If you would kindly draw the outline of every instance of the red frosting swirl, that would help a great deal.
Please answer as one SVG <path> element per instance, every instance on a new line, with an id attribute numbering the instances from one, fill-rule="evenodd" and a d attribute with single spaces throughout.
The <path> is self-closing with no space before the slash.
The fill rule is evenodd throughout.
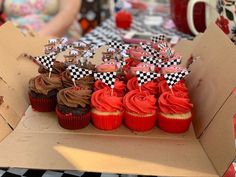
<path id="1" fill-rule="evenodd" d="M 141 88 L 143 91 L 147 91 L 154 95 L 155 95 L 159 92 L 157 92 L 158 83 L 155 81 L 152 81 L 148 82 L 142 85 Z M 127 86 L 127 87 L 129 91 L 139 89 L 138 81 L 136 77 L 134 77 L 128 81 Z"/>
<path id="2" fill-rule="evenodd" d="M 189 98 L 180 96 L 180 95 L 174 93 L 174 94 L 169 91 L 168 92 L 164 92 L 159 98 L 158 104 L 159 106 L 159 108 L 162 113 L 171 114 L 183 114 L 189 112 L 193 106 L 190 102 Z M 182 91 L 181 93 L 183 93 Z"/>
<path id="3" fill-rule="evenodd" d="M 165 92 L 168 91 L 170 91 L 170 89 L 166 81 L 167 80 L 161 80 L 158 84 L 157 91 L 159 95 L 160 95 Z M 183 92 L 187 94 L 188 96 L 188 90 L 184 82 L 179 82 L 173 86 L 172 91 L 175 92 Z"/>
<path id="4" fill-rule="evenodd" d="M 117 78 L 114 85 L 114 92 L 117 92 L 118 96 L 123 96 L 125 92 L 126 85 L 121 81 L 120 82 Z M 94 85 L 94 89 L 95 91 L 105 88 L 109 88 L 109 86 L 108 86 L 101 81 L 102 80 L 97 80 Z"/>
<path id="5" fill-rule="evenodd" d="M 118 110 L 119 111 L 123 111 L 123 109 L 122 98 L 117 96 L 117 94 L 115 91 L 112 96 L 111 91 L 111 89 L 105 88 L 100 90 L 99 90 L 93 93 L 91 99 L 91 103 L 92 107 L 93 107 L 100 111 L 107 112 L 114 112 Z"/>
<path id="6" fill-rule="evenodd" d="M 156 105 L 156 98 L 147 91 L 141 91 L 141 92 L 138 90 L 133 90 L 129 92 L 124 96 L 123 101 L 124 106 L 126 109 L 128 111 L 132 113 L 141 114 L 153 114 L 155 113 L 157 108 Z"/>

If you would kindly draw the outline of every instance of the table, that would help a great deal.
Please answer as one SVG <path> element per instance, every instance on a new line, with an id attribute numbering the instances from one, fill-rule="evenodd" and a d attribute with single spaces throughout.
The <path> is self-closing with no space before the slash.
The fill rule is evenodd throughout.
<path id="1" fill-rule="evenodd" d="M 84 36 L 79 40 L 84 41 L 85 41 L 89 43 L 98 44 L 96 45 L 107 43 L 111 41 L 122 41 L 122 36 L 128 32 L 127 30 L 120 29 L 116 28 L 114 21 L 114 17 L 112 17 L 104 21 L 100 26 L 96 28 L 92 31 Z M 137 16 L 133 18 L 133 22 L 130 30 L 133 30 L 139 32 L 148 32 L 154 34 L 164 34 L 168 36 L 171 36 L 176 35 L 183 39 L 187 39 L 192 40 L 193 36 L 183 33 L 174 28 L 172 29 L 166 29 L 162 26 L 154 27 L 156 26 L 150 27 L 148 26 L 143 23 L 143 16 Z M 165 21 L 169 20 L 169 16 L 166 14 L 162 13 L 154 14 L 163 17 Z"/>
<path id="2" fill-rule="evenodd" d="M 107 174 L 93 173 L 85 173 L 78 171 L 61 171 L 39 170 L 21 169 L 15 168 L 0 168 L 0 177 L 101 177 L 129 177 L 130 175 Z M 111 17 L 105 21 L 99 26 L 92 31 L 81 38 L 80 40 L 99 45 L 102 44 L 106 43 L 112 40 L 121 41 L 122 41 L 122 36 L 127 32 L 126 30 L 116 29 L 114 22 L 114 18 Z M 154 27 L 149 27 L 145 25 L 144 25 L 142 16 L 137 16 L 133 18 L 133 23 L 131 29 L 140 32 L 149 32 L 155 34 L 164 34 L 169 36 L 176 35 L 180 37 L 181 38 L 190 39 L 190 41 L 193 37 L 189 35 L 182 33 L 175 29 L 168 30 L 163 27 L 164 26 Z M 170 19 L 168 15 L 163 13 L 162 13 L 158 14 L 155 14 L 161 16 L 166 20 Z"/>

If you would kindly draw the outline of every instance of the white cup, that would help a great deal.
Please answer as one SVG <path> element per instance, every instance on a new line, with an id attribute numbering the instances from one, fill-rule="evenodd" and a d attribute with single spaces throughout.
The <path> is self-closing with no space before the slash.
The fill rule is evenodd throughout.
<path id="1" fill-rule="evenodd" d="M 199 33 L 196 29 L 194 23 L 193 13 L 194 7 L 196 4 L 197 3 L 202 2 L 206 4 L 205 14 L 205 22 L 202 22 L 206 24 L 206 26 L 211 22 L 216 20 L 219 15 L 217 12 L 216 6 L 217 4 L 217 0 L 189 0 L 187 10 L 187 17 L 188 25 L 193 34 L 197 35 Z"/>

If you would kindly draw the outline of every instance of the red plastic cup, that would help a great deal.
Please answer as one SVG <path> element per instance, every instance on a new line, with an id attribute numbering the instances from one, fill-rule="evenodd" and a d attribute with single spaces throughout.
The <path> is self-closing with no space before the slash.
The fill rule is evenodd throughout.
<path id="1" fill-rule="evenodd" d="M 170 1 L 171 9 L 171 16 L 178 30 L 179 30 L 185 33 L 193 35 L 192 34 L 192 33 L 189 27 L 188 28 L 187 17 L 187 7 L 189 0 L 172 0 Z M 194 8 L 194 13 L 193 11 L 194 17 L 194 23 L 197 30 L 197 31 L 202 32 L 206 29 L 205 20 L 205 4 L 203 3 L 198 3 Z"/>

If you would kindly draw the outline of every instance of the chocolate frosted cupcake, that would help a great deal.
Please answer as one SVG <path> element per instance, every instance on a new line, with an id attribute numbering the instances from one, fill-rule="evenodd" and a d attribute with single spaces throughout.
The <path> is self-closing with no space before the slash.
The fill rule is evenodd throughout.
<path id="1" fill-rule="evenodd" d="M 60 74 L 66 70 L 66 69 L 65 65 L 61 62 L 57 61 L 54 61 L 54 63 L 52 67 L 52 72 L 50 73 L 55 74 Z M 50 72 L 42 66 L 40 66 L 38 70 L 38 72 L 42 74 Z"/>
<path id="2" fill-rule="evenodd" d="M 88 76 L 84 77 L 80 79 L 75 81 L 77 87 L 78 85 L 80 88 L 87 89 L 92 89 L 93 87 L 94 81 L 94 77 L 92 76 Z M 70 74 L 71 73 L 67 70 L 63 72 L 61 78 L 62 76 L 62 83 L 64 88 L 70 87 L 74 86 L 74 84 L 71 78 Z M 82 65 L 78 64 L 77 66 L 80 68 L 82 68 L 90 70 L 95 70 L 95 65 L 94 65 L 90 62 L 88 63 L 86 63 Z"/>
<path id="3" fill-rule="evenodd" d="M 73 130 L 76 129 L 80 129 L 85 127 L 89 124 L 90 118 L 90 100 L 92 92 L 92 90 L 84 89 L 82 89 L 78 87 L 69 87 L 71 88 L 66 88 L 59 91 L 57 95 L 57 98 L 58 104 L 56 108 L 56 112 L 58 119 L 59 124 L 64 128 Z"/>
<path id="4" fill-rule="evenodd" d="M 32 108 L 40 112 L 47 112 L 54 111 L 56 106 L 57 102 L 56 96 L 59 89 L 60 90 L 62 88 L 62 84 L 60 76 L 55 74 L 52 74 L 50 78 L 48 76 L 48 72 L 47 74 L 43 74 L 39 75 L 34 78 L 30 79 L 29 84 L 29 97 Z"/>

